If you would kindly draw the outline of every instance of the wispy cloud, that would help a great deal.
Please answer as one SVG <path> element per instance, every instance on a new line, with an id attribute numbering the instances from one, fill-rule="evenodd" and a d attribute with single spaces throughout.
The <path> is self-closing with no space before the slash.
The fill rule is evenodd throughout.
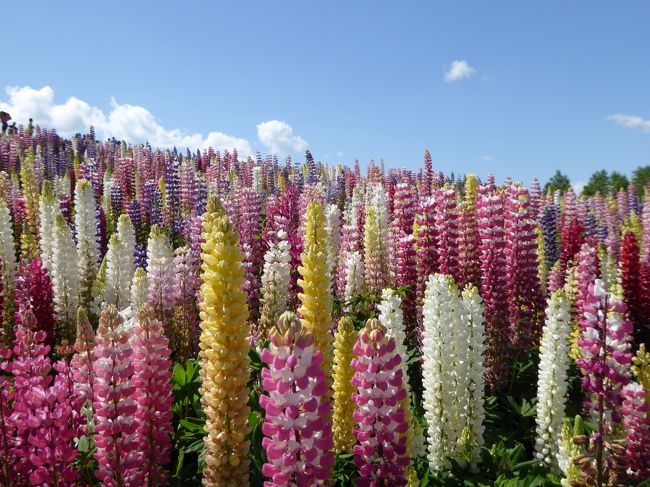
<path id="1" fill-rule="evenodd" d="M 476 73 L 476 69 L 469 64 L 466 60 L 454 60 L 450 66 L 444 66 L 444 77 L 445 81 L 449 83 L 457 81 L 468 78 L 472 76 Z"/>
<path id="2" fill-rule="evenodd" d="M 487 161 L 493 161 L 494 159 L 494 157 L 493 156 L 485 155 L 483 157 L 482 155 L 482 160 Z"/>
<path id="3" fill-rule="evenodd" d="M 646 133 L 650 133 L 650 120 L 643 119 L 642 117 L 623 114 L 615 114 L 607 117 L 607 119 L 614 121 L 615 123 L 624 127 L 640 131 Z"/>

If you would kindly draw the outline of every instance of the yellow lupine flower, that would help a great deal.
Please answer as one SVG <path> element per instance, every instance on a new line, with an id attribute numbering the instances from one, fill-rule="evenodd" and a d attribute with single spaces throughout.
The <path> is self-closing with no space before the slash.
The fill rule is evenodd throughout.
<path id="1" fill-rule="evenodd" d="M 301 257 L 302 264 L 298 269 L 301 279 L 297 279 L 302 292 L 298 294 L 301 304 L 298 311 L 302 317 L 301 324 L 308 331 L 314 335 L 315 343 L 315 348 L 321 351 L 323 358 L 321 367 L 330 385 L 331 383 L 331 336 L 330 331 L 332 324 L 332 298 L 330 292 L 330 277 L 327 266 L 327 251 L 329 247 L 325 215 L 321 204 L 317 201 L 311 201 L 307 208 L 305 224 L 304 251 Z"/>
<path id="2" fill-rule="evenodd" d="M 249 393 L 246 385 L 250 378 L 248 353 L 250 348 L 247 301 L 241 286 L 244 281 L 243 254 L 239 249 L 239 238 L 228 218 L 224 215 L 215 198 L 211 198 L 205 218 L 203 251 L 202 255 L 201 320 L 200 352 L 201 400 L 206 417 L 206 435 L 204 439 L 206 451 L 203 486 L 249 486 L 249 466 L 248 453 L 250 446 L 246 437 L 249 432 L 247 422 L 250 410 L 247 404 Z"/>
<path id="3" fill-rule="evenodd" d="M 353 348 L 357 338 L 357 334 L 349 317 L 343 317 L 339 321 L 334 343 L 333 390 L 333 430 L 334 448 L 337 453 L 347 452 L 351 453 L 356 440 L 353 434 L 353 415 L 355 404 L 352 398 L 352 394 L 356 389 L 351 383 L 354 373 L 351 363 L 353 358 Z"/>
<path id="4" fill-rule="evenodd" d="M 646 393 L 645 399 L 649 406 L 647 414 L 650 418 L 650 353 L 646 352 L 646 347 L 644 343 L 642 343 L 633 359 L 632 372 L 633 372 L 638 383 L 640 383 L 645 390 L 649 392 Z"/>

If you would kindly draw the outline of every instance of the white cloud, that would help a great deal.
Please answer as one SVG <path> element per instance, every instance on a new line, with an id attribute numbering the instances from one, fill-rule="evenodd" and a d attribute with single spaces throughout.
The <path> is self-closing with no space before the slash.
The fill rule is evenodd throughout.
<path id="1" fill-rule="evenodd" d="M 205 136 L 199 133 L 189 133 L 181 129 L 166 129 L 159 124 L 152 113 L 142 106 L 118 103 L 115 99 L 111 99 L 111 108 L 108 115 L 101 109 L 75 97 L 71 97 L 62 104 L 54 103 L 54 91 L 49 85 L 37 90 L 26 85 L 23 87 L 7 87 L 6 92 L 9 98 L 7 102 L 0 101 L 0 110 L 8 111 L 16 122 L 26 124 L 30 117 L 42 127 L 55 128 L 63 137 L 86 131 L 92 124 L 100 138 L 114 137 L 131 142 L 141 142 L 148 141 L 155 147 L 170 147 L 175 146 L 181 149 L 187 147 L 191 149 L 212 147 L 219 150 L 236 148 L 240 156 L 247 157 L 253 153 L 252 146 L 248 140 L 218 132 L 210 132 Z"/>
<path id="2" fill-rule="evenodd" d="M 641 132 L 650 133 L 650 120 L 646 120 L 638 116 L 634 116 L 622 114 L 615 114 L 607 117 L 608 119 L 613 121 L 619 125 L 629 128 L 641 131 Z"/>
<path id="3" fill-rule="evenodd" d="M 485 155 L 483 157 L 482 155 L 482 160 L 487 161 L 493 161 L 494 159 L 494 157 L 493 156 Z"/>
<path id="4" fill-rule="evenodd" d="M 476 73 L 476 69 L 469 64 L 466 60 L 454 60 L 449 68 L 445 66 L 444 73 L 444 79 L 448 83 L 471 77 Z"/>
<path id="5" fill-rule="evenodd" d="M 308 148 L 308 143 L 301 137 L 297 135 L 293 135 L 293 128 L 285 122 L 277 120 L 273 120 L 260 123 L 257 126 L 257 131 L 260 142 L 269 148 L 270 152 L 280 154 L 289 154 L 295 152 L 302 152 Z"/>

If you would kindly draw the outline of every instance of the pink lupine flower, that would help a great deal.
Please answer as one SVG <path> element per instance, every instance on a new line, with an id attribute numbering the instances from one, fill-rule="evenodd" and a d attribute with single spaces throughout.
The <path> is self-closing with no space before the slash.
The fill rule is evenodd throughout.
<path id="1" fill-rule="evenodd" d="M 169 462 L 171 446 L 172 395 L 170 350 L 168 344 L 168 340 L 164 335 L 162 323 L 154 318 L 152 309 L 147 306 L 138 310 L 131 345 L 133 352 L 131 359 L 133 370 L 132 384 L 135 389 L 133 400 L 136 406 L 135 421 L 137 428 L 135 436 L 140 455 L 137 461 L 137 474 L 132 485 L 164 485 L 166 477 L 164 466 Z"/>
<path id="2" fill-rule="evenodd" d="M 494 190 L 489 186 L 481 186 L 479 190 L 479 197 L 477 203 L 477 215 L 479 227 L 479 252 L 481 264 L 481 295 L 484 301 L 486 326 L 486 355 L 485 359 L 486 379 L 492 390 L 497 390 L 506 383 L 508 371 L 508 361 L 509 338 L 507 326 L 507 293 L 504 269 L 505 268 L 504 213 L 505 198 L 503 194 Z"/>
<path id="3" fill-rule="evenodd" d="M 133 399 L 135 389 L 131 381 L 133 370 L 130 360 L 132 352 L 129 342 L 129 334 L 123 325 L 123 319 L 114 306 L 109 306 L 102 313 L 97 330 L 96 343 L 94 351 L 97 360 L 93 363 L 94 381 L 94 404 L 95 441 L 97 448 L 95 458 L 98 463 L 96 475 L 101 484 L 109 486 L 128 485 L 136 476 L 139 465 L 138 441 L 135 435 L 138 425 L 134 419 L 137 407 Z"/>
<path id="4" fill-rule="evenodd" d="M 583 311 L 589 290 L 589 286 L 595 279 L 599 277 L 599 262 L 597 244 L 592 238 L 583 243 L 580 251 L 576 256 L 576 278 L 577 286 L 575 298 L 575 309 L 579 318 L 583 316 Z"/>
<path id="5" fill-rule="evenodd" d="M 334 462 L 332 431 L 330 420 L 331 408 L 326 379 L 321 369 L 322 354 L 314 348 L 313 334 L 301 331 L 300 324 L 293 313 L 285 312 L 280 318 L 272 334 L 269 347 L 262 351 L 261 358 L 270 367 L 262 369 L 263 388 L 269 394 L 260 396 L 260 404 L 266 413 L 262 430 L 265 436 L 261 443 L 266 451 L 268 461 L 262 468 L 263 474 L 272 480 L 265 482 L 264 487 L 298 485 L 327 485 Z"/>
<path id="6" fill-rule="evenodd" d="M 457 283 L 461 282 L 458 254 L 459 228 L 456 194 L 455 190 L 442 188 L 437 190 L 435 194 L 436 201 L 435 218 L 435 222 L 438 245 L 438 264 L 439 272 L 444 274 L 451 275 Z"/>
<path id="7" fill-rule="evenodd" d="M 403 383 L 402 359 L 397 352 L 394 338 L 387 335 L 385 327 L 376 319 L 370 319 L 360 333 L 353 350 L 356 358 L 351 363 L 356 372 L 351 383 L 359 391 L 353 394 L 353 399 L 357 405 L 353 417 L 358 426 L 353 430 L 359 442 L 353 449 L 355 454 L 355 463 L 360 472 L 355 485 L 372 487 L 384 485 L 398 486 L 406 485 L 405 469 L 410 463 L 406 447 L 406 432 L 408 428 L 403 403 L 407 398 Z"/>
<path id="8" fill-rule="evenodd" d="M 21 318 L 28 309 L 33 313 L 37 328 L 46 334 L 45 343 L 51 347 L 54 343 L 54 316 L 52 283 L 47 271 L 39 259 L 34 259 L 27 263 L 20 263 L 16 280 L 15 317 L 17 326 L 21 326 Z"/>
<path id="9" fill-rule="evenodd" d="M 509 310 L 508 316 L 510 331 L 511 343 L 514 349 L 520 353 L 526 354 L 529 348 L 539 340 L 541 331 L 541 317 L 543 316 L 544 304 L 538 275 L 537 246 L 534 220 L 530 217 L 528 195 L 528 191 L 522 186 L 511 185 L 509 189 L 506 201 L 506 208 L 504 228 L 505 234 L 505 245 L 504 249 L 507 293 Z"/>
<path id="10" fill-rule="evenodd" d="M 8 377 L 4 375 L 12 372 L 12 365 L 9 360 L 11 357 L 11 349 L 0 346 L 0 381 L 0 482 L 6 485 L 8 484 L 15 460 L 11 446 L 12 439 L 15 430 L 15 426 L 12 417 L 11 403 L 14 397 L 13 389 Z"/>
<path id="11" fill-rule="evenodd" d="M 624 387 L 621 392 L 623 400 L 621 411 L 625 427 L 627 432 L 626 457 L 628 464 L 627 473 L 630 478 L 636 481 L 642 481 L 650 478 L 650 419 L 648 415 L 648 404 L 644 397 L 649 393 L 638 383 L 632 382 Z"/>

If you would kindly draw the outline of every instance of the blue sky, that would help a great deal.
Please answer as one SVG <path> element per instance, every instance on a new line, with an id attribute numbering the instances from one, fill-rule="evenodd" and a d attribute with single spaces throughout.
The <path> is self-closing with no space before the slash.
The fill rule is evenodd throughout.
<path id="1" fill-rule="evenodd" d="M 317 159 L 348 163 L 383 158 L 387 166 L 417 167 L 426 148 L 430 149 L 436 170 L 489 174 L 529 181 L 534 175 L 546 180 L 558 167 L 577 184 L 601 167 L 630 173 L 638 165 L 650 162 L 650 3 L 642 0 L 619 2 L 591 1 L 507 2 L 463 1 L 433 2 L 343 1 L 322 2 L 288 1 L 174 2 L 114 1 L 108 7 L 98 2 L 31 2 L 29 9 L 21 2 L 3 3 L 3 46 L 0 74 L 0 108 L 11 108 L 16 119 L 35 113 L 36 122 L 55 125 L 64 133 L 95 119 L 105 132 L 168 143 L 239 145 L 245 151 L 301 151 L 307 146 Z"/>

